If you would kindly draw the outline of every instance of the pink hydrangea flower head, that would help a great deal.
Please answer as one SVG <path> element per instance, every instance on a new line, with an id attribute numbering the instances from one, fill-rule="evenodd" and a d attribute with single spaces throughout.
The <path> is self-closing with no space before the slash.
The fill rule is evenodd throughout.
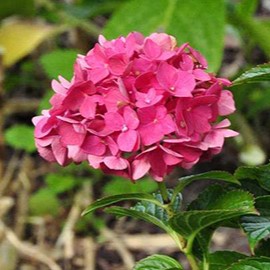
<path id="1" fill-rule="evenodd" d="M 92 167 L 101 169 L 105 172 L 119 175 L 136 180 L 149 173 L 156 181 L 160 181 L 177 166 L 184 168 L 190 168 L 203 158 L 211 156 L 220 152 L 227 137 L 234 137 L 238 133 L 229 129 L 230 121 L 225 118 L 219 123 L 220 118 L 235 112 L 233 94 L 225 88 L 230 85 L 229 81 L 207 72 L 207 62 L 201 54 L 186 43 L 178 47 L 175 38 L 164 33 L 154 33 L 147 37 L 135 32 L 127 36 L 108 41 L 103 36 L 99 36 L 99 42 L 85 55 L 78 55 L 74 68 L 74 76 L 70 82 L 61 77 L 51 83 L 55 93 L 50 102 L 52 107 L 33 119 L 35 127 L 35 142 L 41 156 L 51 162 L 56 162 L 64 166 L 72 162 L 77 163 L 87 161 Z"/>

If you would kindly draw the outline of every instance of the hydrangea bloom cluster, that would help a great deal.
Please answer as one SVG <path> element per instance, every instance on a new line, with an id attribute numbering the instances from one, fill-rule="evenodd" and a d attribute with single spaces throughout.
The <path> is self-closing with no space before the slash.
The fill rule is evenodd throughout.
<path id="1" fill-rule="evenodd" d="M 85 56 L 78 55 L 74 68 L 74 75 L 70 83 L 59 75 L 59 81 L 54 80 L 51 85 L 55 93 L 50 102 L 52 107 L 33 119 L 35 126 L 35 140 L 40 155 L 48 161 L 66 165 L 72 161 L 78 163 L 87 160 L 92 167 L 101 169 L 105 172 L 116 174 L 136 180 L 148 173 L 157 181 L 162 181 L 167 174 L 176 166 L 190 168 L 201 159 L 220 152 L 224 142 L 224 138 L 238 135 L 227 127 L 231 124 L 227 118 L 217 124 L 217 117 L 231 114 L 235 109 L 232 93 L 222 88 L 231 85 L 229 81 L 206 72 L 207 63 L 204 57 L 186 43 L 177 48 L 175 37 L 162 33 L 155 33 L 145 38 L 141 33 L 133 32 L 126 37 L 120 37 L 114 40 L 108 41 L 101 35 L 98 42 Z"/>

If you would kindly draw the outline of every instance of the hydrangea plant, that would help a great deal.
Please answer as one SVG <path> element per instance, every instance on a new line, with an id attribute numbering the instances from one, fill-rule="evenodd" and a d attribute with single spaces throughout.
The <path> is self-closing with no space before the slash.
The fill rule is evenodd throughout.
<path id="1" fill-rule="evenodd" d="M 56 161 L 63 166 L 71 162 L 79 162 L 87 160 L 92 167 L 99 168 L 108 173 L 116 173 L 136 181 L 148 172 L 156 181 L 163 181 L 164 177 L 176 166 L 189 168 L 202 159 L 220 152 L 224 142 L 224 138 L 234 136 L 238 133 L 228 129 L 230 123 L 228 119 L 217 122 L 218 117 L 231 114 L 235 109 L 232 93 L 224 88 L 230 85 L 229 81 L 206 72 L 207 62 L 201 54 L 187 44 L 177 46 L 175 38 L 166 34 L 155 33 L 145 38 L 139 33 L 131 33 L 126 38 L 122 37 L 108 42 L 104 37 L 100 36 L 98 44 L 84 56 L 79 55 L 74 66 L 74 76 L 71 82 L 67 82 L 64 78 L 59 77 L 59 83 L 55 80 L 51 83 L 55 93 L 51 100 L 52 108 L 34 119 L 36 143 L 40 154 L 49 161 Z"/>
<path id="2" fill-rule="evenodd" d="M 207 72 L 207 60 L 187 43 L 177 46 L 176 39 L 164 33 L 154 33 L 147 37 L 134 31 L 126 37 L 122 37 L 109 41 L 100 35 L 99 42 L 85 55 L 78 55 L 74 67 L 74 76 L 70 82 L 60 76 L 59 81 L 53 80 L 52 87 L 55 93 L 50 102 L 52 107 L 33 119 L 35 126 L 35 142 L 41 156 L 50 162 L 56 162 L 64 166 L 72 162 L 79 163 L 87 160 L 90 166 L 110 174 L 116 174 L 127 178 L 135 182 L 147 174 L 159 183 L 160 190 L 154 194 L 140 193 L 124 194 L 103 198 L 95 202 L 84 211 L 85 214 L 124 200 L 133 200 L 138 201 L 136 205 L 130 208 L 115 206 L 107 208 L 107 212 L 122 216 L 130 216 L 152 223 L 167 232 L 175 241 L 181 252 L 185 253 L 192 269 L 214 270 L 225 269 L 270 269 L 270 259 L 263 257 L 250 257 L 236 252 L 210 253 L 209 244 L 216 228 L 220 226 L 242 226 L 247 233 L 254 253 L 255 244 L 269 234 L 264 226 L 260 235 L 253 225 L 256 216 L 265 203 L 270 201 L 268 184 L 264 179 L 269 170 L 268 166 L 253 168 L 241 168 L 233 175 L 226 172 L 216 171 L 180 178 L 179 183 L 173 190 L 166 190 L 165 177 L 176 167 L 188 169 L 200 161 L 208 159 L 222 150 L 225 138 L 235 136 L 239 133 L 229 129 L 230 121 L 225 117 L 236 111 L 232 94 L 227 88 L 232 84 L 229 80 L 217 77 L 212 73 Z M 227 183 L 227 185 L 211 185 L 188 206 L 183 206 L 181 191 L 194 180 L 211 179 Z M 137 263 L 134 269 L 163 269 L 183 269 L 180 263 L 172 258 L 162 255 L 153 255 Z M 243 188 L 239 189 L 239 184 L 246 179 L 260 181 L 260 186 L 266 193 L 255 202 L 259 204 L 256 211 L 254 196 L 248 192 L 249 188 L 242 183 Z M 270 217 L 269 209 L 263 213 Z"/>

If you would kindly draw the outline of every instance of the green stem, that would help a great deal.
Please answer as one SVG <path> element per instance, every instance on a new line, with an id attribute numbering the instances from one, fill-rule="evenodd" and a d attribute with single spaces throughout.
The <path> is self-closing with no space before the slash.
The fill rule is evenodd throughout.
<path id="1" fill-rule="evenodd" d="M 186 256 L 188 260 L 192 270 L 199 270 L 199 267 L 195 258 L 193 254 L 189 253 L 190 254 L 186 254 Z"/>
<path id="2" fill-rule="evenodd" d="M 209 270 L 209 264 L 206 258 L 205 257 L 204 255 L 203 262 L 203 270 Z"/>
<path id="3" fill-rule="evenodd" d="M 193 245 L 194 239 L 194 237 L 192 237 L 188 240 L 187 245 L 184 251 L 184 252 L 188 260 L 192 270 L 199 270 L 199 266 L 198 265 L 195 257 L 192 252 Z"/>
<path id="4" fill-rule="evenodd" d="M 162 197 L 163 199 L 164 204 L 165 204 L 169 203 L 169 199 L 167 189 L 165 184 L 163 180 L 162 182 L 158 182 L 158 186 Z"/>

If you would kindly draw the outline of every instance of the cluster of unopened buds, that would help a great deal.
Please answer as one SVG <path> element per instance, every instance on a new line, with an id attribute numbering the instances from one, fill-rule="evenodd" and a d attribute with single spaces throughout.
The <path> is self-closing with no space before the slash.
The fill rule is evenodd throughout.
<path id="1" fill-rule="evenodd" d="M 98 42 L 85 56 L 78 55 L 74 68 L 74 75 L 70 83 L 59 75 L 59 82 L 55 80 L 51 84 L 55 94 L 50 100 L 52 107 L 33 119 L 35 126 L 35 139 L 40 155 L 49 161 L 65 165 L 71 162 L 79 163 L 87 160 L 92 167 L 101 169 L 105 172 L 116 174 L 136 180 L 148 173 L 157 181 L 162 181 L 167 174 L 175 167 L 190 168 L 201 159 L 219 153 L 224 143 L 224 138 L 238 135 L 227 127 L 231 124 L 227 118 L 217 124 L 218 117 L 231 114 L 235 109 L 231 92 L 222 88 L 230 85 L 229 81 L 206 72 L 207 63 L 202 55 L 186 43 L 177 48 L 175 38 L 169 35 L 161 33 L 155 33 L 145 37 L 139 33 L 133 32 L 126 37 L 120 37 L 114 40 L 108 41 L 101 35 Z"/>

